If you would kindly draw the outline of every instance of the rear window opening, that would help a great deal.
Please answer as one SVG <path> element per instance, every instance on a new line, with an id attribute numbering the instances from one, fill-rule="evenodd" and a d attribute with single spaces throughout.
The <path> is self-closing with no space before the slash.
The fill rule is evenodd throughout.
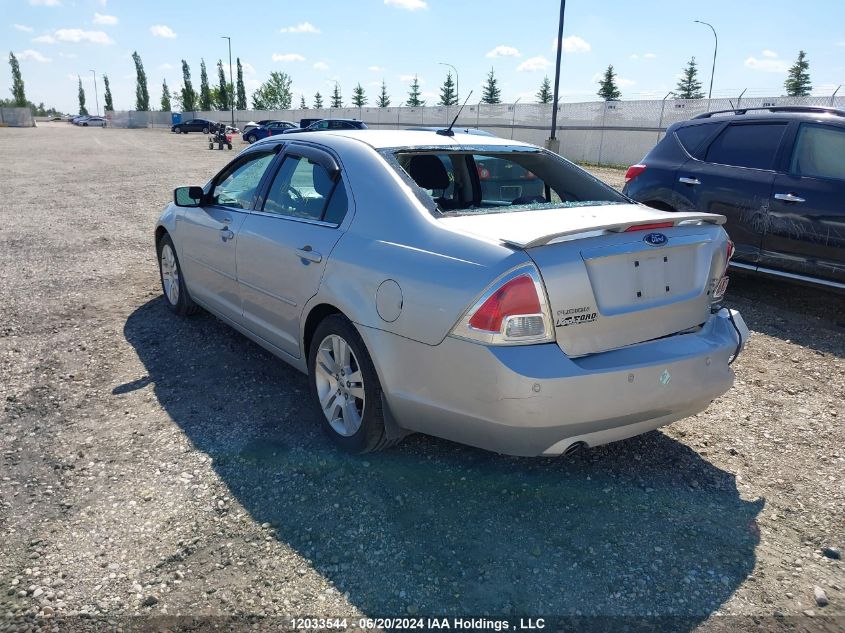
<path id="1" fill-rule="evenodd" d="M 483 148 L 475 151 L 424 150 L 392 150 L 389 162 L 407 179 L 415 183 L 418 197 L 437 215 L 449 216 L 482 214 L 628 203 L 626 198 L 579 168 L 551 154 L 538 151 L 514 151 L 502 152 L 500 147 L 487 152 Z"/>

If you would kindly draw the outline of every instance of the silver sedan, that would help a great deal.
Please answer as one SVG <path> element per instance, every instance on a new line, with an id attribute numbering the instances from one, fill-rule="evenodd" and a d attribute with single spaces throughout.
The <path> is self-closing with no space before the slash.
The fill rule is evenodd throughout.
<path id="1" fill-rule="evenodd" d="M 420 131 L 361 131 L 298 133 L 265 139 L 247 148 L 203 187 L 179 187 L 156 225 L 155 238 L 164 295 L 173 313 L 187 315 L 202 307 L 309 376 L 311 392 L 326 432 L 344 449 L 361 453 L 387 447 L 411 432 L 422 432 L 509 455 L 555 455 L 636 435 L 699 412 L 733 384 L 731 367 L 749 335 L 739 313 L 720 307 L 732 246 L 723 228 L 724 216 L 700 213 L 667 213 L 635 204 L 561 157 L 534 146 L 492 137 Z"/>

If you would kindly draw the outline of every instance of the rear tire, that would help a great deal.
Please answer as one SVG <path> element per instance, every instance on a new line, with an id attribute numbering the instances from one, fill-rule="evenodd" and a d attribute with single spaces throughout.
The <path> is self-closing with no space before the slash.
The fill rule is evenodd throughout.
<path id="1" fill-rule="evenodd" d="M 208 127 L 204 127 L 202 131 L 203 134 L 207 134 L 209 133 L 209 129 Z"/>
<path id="2" fill-rule="evenodd" d="M 318 409 L 322 427 L 337 446 L 350 453 L 360 454 L 381 450 L 395 444 L 386 435 L 381 386 L 371 358 L 358 332 L 349 320 L 337 313 L 325 318 L 318 326 L 313 336 L 308 356 L 309 384 L 312 397 Z"/>
<path id="3" fill-rule="evenodd" d="M 162 289 L 166 303 L 172 312 L 184 317 L 195 313 L 200 309 L 192 300 L 187 290 L 179 261 L 172 240 L 168 234 L 164 234 L 157 244 L 157 251 Z"/>

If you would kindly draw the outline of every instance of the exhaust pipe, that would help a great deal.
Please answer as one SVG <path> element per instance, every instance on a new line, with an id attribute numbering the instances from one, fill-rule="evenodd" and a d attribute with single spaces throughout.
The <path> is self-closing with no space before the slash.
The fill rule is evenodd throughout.
<path id="1" fill-rule="evenodd" d="M 563 456 L 568 457 L 582 450 L 582 449 L 587 448 L 587 444 L 583 441 L 579 441 L 572 444 L 564 451 Z"/>

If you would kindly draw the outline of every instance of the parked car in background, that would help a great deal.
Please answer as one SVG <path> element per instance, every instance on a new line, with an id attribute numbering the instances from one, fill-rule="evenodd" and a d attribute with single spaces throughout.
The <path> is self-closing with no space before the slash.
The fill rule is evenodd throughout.
<path id="1" fill-rule="evenodd" d="M 107 121 L 104 117 L 96 116 L 89 116 L 81 120 L 78 124 L 84 127 L 106 127 Z"/>
<path id="2" fill-rule="evenodd" d="M 202 132 L 200 133 L 207 134 L 216 126 L 217 122 L 204 119 L 191 119 L 172 126 L 171 131 L 177 133 Z"/>
<path id="3" fill-rule="evenodd" d="M 738 313 L 719 306 L 731 249 L 720 214 L 663 212 L 636 204 L 571 163 L 541 148 L 505 139 L 414 131 L 332 131 L 268 138 L 251 145 L 203 187 L 179 187 L 154 228 L 164 300 L 174 314 L 187 315 L 202 306 L 308 376 L 310 391 L 323 428 L 341 448 L 354 452 L 378 451 L 414 430 L 510 455 L 560 455 L 636 435 L 700 412 L 733 384 L 730 363 L 739 353 L 749 333 Z M 544 195 L 527 200 L 511 183 L 516 174 L 531 173 Z M 475 177 L 483 168 L 489 170 L 488 189 Z"/>
<path id="4" fill-rule="evenodd" d="M 310 124 L 323 120 L 319 118 L 301 118 L 298 127 L 304 129 L 311 125 Z"/>
<path id="5" fill-rule="evenodd" d="M 283 131 L 285 134 L 290 133 L 308 131 L 345 130 L 360 129 L 368 129 L 367 125 L 362 121 L 355 119 L 325 119 L 316 121 L 305 128 L 296 128 Z"/>
<path id="6" fill-rule="evenodd" d="M 287 130 L 296 129 L 296 124 L 288 121 L 268 121 L 266 124 L 244 131 L 242 139 L 249 143 L 253 143 L 259 140 L 276 134 L 280 134 Z"/>
<path id="7" fill-rule="evenodd" d="M 665 136 L 640 163 L 628 169 L 624 192 L 634 199 L 662 210 L 714 212 L 727 216 L 726 229 L 736 247 L 733 267 L 845 291 L 845 116 L 845 111 L 821 107 L 783 107 L 741 109 L 708 113 L 670 127 Z"/>
<path id="8" fill-rule="evenodd" d="M 80 125 L 89 118 L 90 118 L 90 115 L 76 115 L 70 119 L 70 122 L 74 124 L 75 125 Z"/>
<path id="9" fill-rule="evenodd" d="M 300 127 L 295 123 L 291 122 L 276 120 L 263 120 L 257 122 L 251 121 L 244 125 L 243 132 L 245 133 L 252 129 L 259 127 L 266 126 L 271 123 L 277 123 L 281 122 L 286 123 L 292 128 Z"/>

